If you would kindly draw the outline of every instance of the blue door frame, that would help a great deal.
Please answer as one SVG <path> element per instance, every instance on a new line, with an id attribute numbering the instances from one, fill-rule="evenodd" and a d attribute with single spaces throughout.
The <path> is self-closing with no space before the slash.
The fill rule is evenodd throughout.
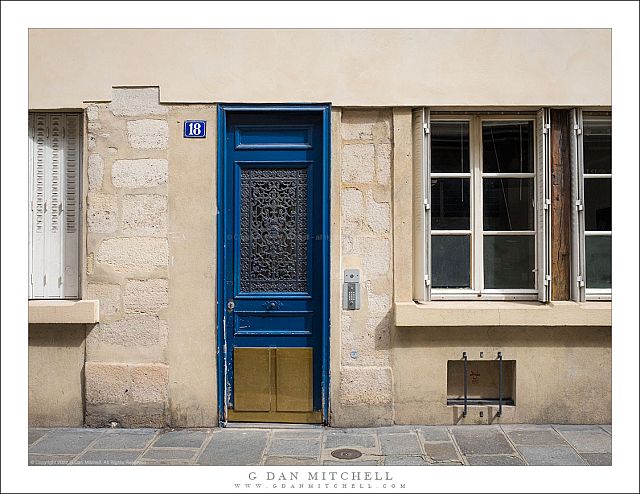
<path id="1" fill-rule="evenodd" d="M 228 213 L 229 209 L 239 206 L 238 193 L 231 185 L 234 179 L 231 174 L 238 174 L 235 166 L 231 166 L 227 161 L 229 155 L 228 142 L 228 123 L 230 115 L 255 114 L 286 118 L 286 114 L 308 116 L 321 119 L 322 125 L 322 175 L 321 184 L 314 184 L 314 188 L 321 186 L 321 200 L 319 201 L 321 209 L 321 238 L 319 244 L 321 251 L 321 265 L 313 269 L 321 271 L 319 283 L 313 286 L 321 287 L 321 307 L 321 361 L 318 367 L 320 372 L 320 395 L 323 423 L 328 423 L 329 395 L 329 277 L 330 270 L 329 247 L 330 223 L 329 219 L 330 205 L 330 104 L 270 104 L 258 105 L 220 104 L 218 108 L 218 150 L 217 209 L 217 298 L 216 302 L 217 316 L 217 344 L 218 402 L 219 420 L 221 427 L 226 424 L 230 392 L 232 392 L 232 377 L 230 361 L 231 348 L 226 347 L 228 337 L 225 324 L 227 320 L 227 299 L 229 295 L 229 276 L 234 277 L 233 284 L 237 286 L 238 271 L 235 267 L 231 276 L 229 272 L 228 258 L 236 259 L 239 242 L 234 235 L 227 234 L 238 225 L 232 225 Z M 287 346 L 287 334 L 281 334 L 282 345 Z M 246 341 L 259 342 L 259 336 L 255 334 L 255 339 Z M 273 298 L 272 294 L 265 294 L 264 299 Z"/>

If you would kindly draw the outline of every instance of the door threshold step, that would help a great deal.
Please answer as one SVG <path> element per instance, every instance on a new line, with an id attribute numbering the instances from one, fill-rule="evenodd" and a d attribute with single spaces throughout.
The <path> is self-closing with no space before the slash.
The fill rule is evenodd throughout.
<path id="1" fill-rule="evenodd" d="M 282 423 L 263 423 L 241 422 L 227 422 L 225 426 L 227 428 L 243 428 L 266 429 L 312 429 L 322 430 L 324 425 L 318 424 L 304 424 Z"/>

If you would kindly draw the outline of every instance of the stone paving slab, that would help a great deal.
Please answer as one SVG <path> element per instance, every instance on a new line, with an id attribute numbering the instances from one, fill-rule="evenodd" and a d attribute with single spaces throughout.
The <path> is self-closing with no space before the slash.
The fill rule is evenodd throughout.
<path id="1" fill-rule="evenodd" d="M 28 432 L 28 444 L 31 445 L 40 439 L 49 432 L 49 429 L 30 429 Z"/>
<path id="2" fill-rule="evenodd" d="M 540 446 L 519 446 L 519 451 L 525 460 L 529 465 L 544 466 L 552 465 L 563 466 L 584 465 L 587 463 L 569 446 L 554 446 L 550 447 Z"/>
<path id="3" fill-rule="evenodd" d="M 559 445 L 569 445 L 557 432 L 552 429 L 548 430 L 535 430 L 516 430 L 508 432 L 507 434 L 510 440 L 516 445 L 544 445 L 548 446 Z"/>
<path id="4" fill-rule="evenodd" d="M 208 444 L 197 460 L 197 463 L 201 465 L 259 465 L 268 440 L 269 432 L 265 430 L 255 430 L 228 429 L 218 432 L 213 432 L 213 436 Z"/>
<path id="5" fill-rule="evenodd" d="M 324 460 L 322 465 L 329 465 L 352 466 L 365 466 L 367 465 L 372 466 L 379 465 L 378 460 L 349 460 L 348 462 L 344 461 L 334 460 Z"/>
<path id="6" fill-rule="evenodd" d="M 161 434 L 154 443 L 152 447 L 163 447 L 186 448 L 200 448 L 208 436 L 206 431 L 179 430 L 181 431 L 172 431 Z"/>
<path id="7" fill-rule="evenodd" d="M 297 465 L 309 466 L 320 465 L 320 462 L 318 458 L 306 457 L 287 457 L 267 456 L 265 458 L 264 465 L 296 466 Z"/>
<path id="8" fill-rule="evenodd" d="M 449 435 L 447 427 L 443 426 L 424 426 L 417 429 L 418 434 L 423 441 L 450 441 L 451 439 Z"/>
<path id="9" fill-rule="evenodd" d="M 349 447 L 373 450 L 377 450 L 376 434 L 338 433 L 328 433 L 325 436 L 324 448 L 332 449 Z"/>
<path id="10" fill-rule="evenodd" d="M 320 439 L 323 435 L 323 430 L 319 428 L 312 430 L 304 430 L 306 429 L 298 430 L 285 429 L 281 430 L 273 430 L 272 435 L 273 438 L 282 439 Z"/>
<path id="11" fill-rule="evenodd" d="M 413 455 L 419 455 L 423 453 L 415 433 L 399 433 L 387 434 L 386 430 L 384 434 L 379 434 L 379 439 L 381 447 L 381 451 L 383 455 L 392 455 L 396 454 Z"/>
<path id="12" fill-rule="evenodd" d="M 429 443 L 425 442 L 423 445 L 426 456 L 435 462 L 453 461 L 457 462 L 461 461 L 458 455 L 456 448 L 452 442 L 447 442 Z"/>
<path id="13" fill-rule="evenodd" d="M 143 460 L 190 460 L 194 459 L 198 452 L 198 449 L 192 448 L 188 449 L 174 448 L 149 448 L 140 459 Z"/>
<path id="14" fill-rule="evenodd" d="M 104 434 L 104 430 L 65 429 L 56 429 L 29 448 L 29 452 L 35 454 L 79 454 L 83 451 L 95 440 Z"/>
<path id="15" fill-rule="evenodd" d="M 130 450 L 89 450 L 72 463 L 75 465 L 89 465 L 110 466 L 133 465 L 140 455 L 141 455 L 142 451 Z"/>
<path id="16" fill-rule="evenodd" d="M 489 426 L 485 427 L 465 426 L 466 427 L 452 428 L 450 429 L 463 455 L 478 455 L 515 454 L 515 452 L 500 429 Z"/>
<path id="17" fill-rule="evenodd" d="M 560 432 L 569 431 L 582 431 L 601 432 L 602 429 L 600 425 L 578 425 L 563 424 L 559 425 L 553 425 L 553 428 Z"/>
<path id="18" fill-rule="evenodd" d="M 602 430 L 597 431 L 585 430 L 565 430 L 560 433 L 579 453 L 611 453 L 611 436 Z"/>
<path id="19" fill-rule="evenodd" d="M 582 453 L 580 456 L 585 459 L 588 464 L 592 466 L 612 466 L 612 453 Z"/>
<path id="20" fill-rule="evenodd" d="M 465 457 L 470 466 L 524 466 L 525 464 L 519 457 L 510 455 L 473 455 Z"/>
<path id="21" fill-rule="evenodd" d="M 504 424 L 499 426 L 504 432 L 509 433 L 513 431 L 553 431 L 554 429 L 552 425 L 544 424 Z"/>
<path id="22" fill-rule="evenodd" d="M 267 455 L 276 456 L 301 456 L 312 457 L 319 456 L 320 452 L 320 438 L 316 439 L 291 439 L 287 438 L 283 439 L 277 438 L 272 438 L 266 452 Z"/>
<path id="23" fill-rule="evenodd" d="M 31 465 L 54 466 L 63 465 L 68 465 L 77 455 L 72 454 L 70 455 L 49 455 L 33 454 L 29 454 L 28 464 Z"/>
<path id="24" fill-rule="evenodd" d="M 93 444 L 91 450 L 98 450 L 103 449 L 105 450 L 120 449 L 141 450 L 147 447 L 157 434 L 157 430 L 130 430 L 108 431 Z"/>
<path id="25" fill-rule="evenodd" d="M 611 425 L 602 425 L 604 426 L 599 426 L 606 432 L 610 435 L 612 434 L 612 429 Z"/>
<path id="26" fill-rule="evenodd" d="M 383 464 L 386 466 L 429 466 L 430 464 L 421 456 L 390 455 L 383 458 Z"/>

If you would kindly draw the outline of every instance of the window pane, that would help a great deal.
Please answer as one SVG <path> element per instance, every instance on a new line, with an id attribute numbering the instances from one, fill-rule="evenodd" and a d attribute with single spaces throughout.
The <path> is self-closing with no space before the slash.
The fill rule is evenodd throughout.
<path id="1" fill-rule="evenodd" d="M 585 121 L 583 133 L 583 147 L 584 169 L 584 174 L 606 174 L 611 173 L 611 121 Z"/>
<path id="2" fill-rule="evenodd" d="M 611 288 L 612 284 L 611 265 L 611 236 L 585 236 L 585 243 L 586 265 L 586 284 L 587 288 Z"/>
<path id="3" fill-rule="evenodd" d="M 432 258 L 431 262 L 432 272 L 432 287 L 437 288 L 470 288 L 470 235 L 432 235 L 431 240 Z"/>
<path id="4" fill-rule="evenodd" d="M 533 270 L 535 266 L 535 239 L 534 235 L 510 236 L 489 236 L 485 235 L 483 240 L 484 250 L 484 287 L 488 289 L 531 289 L 535 287 L 534 274 Z"/>
<path id="5" fill-rule="evenodd" d="M 533 154 L 533 122 L 483 122 L 482 126 L 483 140 L 483 171 L 489 173 L 521 173 L 534 171 Z"/>
<path id="6" fill-rule="evenodd" d="M 469 179 L 431 179 L 431 227 L 435 230 L 455 230 L 459 229 L 466 230 L 470 229 L 470 204 Z"/>
<path id="7" fill-rule="evenodd" d="M 593 178 L 584 180 L 584 191 L 585 195 L 584 199 L 585 213 L 585 229 L 588 231 L 611 231 L 611 179 L 600 179 Z"/>
<path id="8" fill-rule="evenodd" d="M 468 122 L 431 122 L 431 171 L 434 173 L 469 173 L 469 126 Z"/>
<path id="9" fill-rule="evenodd" d="M 483 201 L 484 231 L 511 231 L 515 230 L 534 231 L 534 178 L 523 179 L 517 178 L 484 178 L 483 183 Z"/>

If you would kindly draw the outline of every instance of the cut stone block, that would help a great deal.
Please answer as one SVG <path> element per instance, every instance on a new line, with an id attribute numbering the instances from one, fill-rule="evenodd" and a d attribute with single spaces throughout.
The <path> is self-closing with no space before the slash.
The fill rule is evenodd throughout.
<path id="1" fill-rule="evenodd" d="M 112 238 L 103 240 L 100 244 L 96 257 L 97 263 L 107 265 L 113 268 L 114 271 L 120 273 L 133 273 L 141 271 L 152 271 L 157 268 L 168 265 L 169 255 L 169 248 L 167 238 L 142 237 L 142 238 L 135 237 L 129 238 Z"/>
<path id="2" fill-rule="evenodd" d="M 168 161 L 165 159 L 139 159 L 135 160 L 116 160 L 112 166 L 112 182 L 115 187 L 134 188 L 140 188 L 153 187 L 166 184 L 168 177 Z"/>
<path id="3" fill-rule="evenodd" d="M 162 120 L 143 119 L 142 120 L 127 121 L 127 134 L 129 142 L 132 148 L 137 149 L 166 149 L 168 144 L 168 125 L 166 121 Z"/>
<path id="4" fill-rule="evenodd" d="M 116 116 L 136 116 L 159 115 L 166 115 L 168 111 L 167 107 L 159 104 L 159 88 L 155 87 L 147 88 L 114 88 L 112 100 L 108 105 L 108 109 Z"/>

